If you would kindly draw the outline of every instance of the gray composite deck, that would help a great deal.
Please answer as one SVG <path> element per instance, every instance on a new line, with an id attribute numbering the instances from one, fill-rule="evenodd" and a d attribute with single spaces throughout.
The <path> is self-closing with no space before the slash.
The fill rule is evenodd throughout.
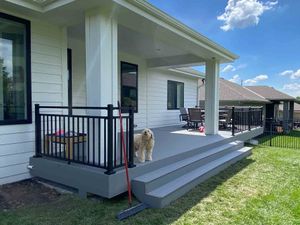
<path id="1" fill-rule="evenodd" d="M 155 137 L 155 145 L 153 155 L 153 161 L 142 163 L 136 163 L 136 167 L 130 169 L 130 177 L 133 183 L 133 190 L 139 200 L 146 201 L 153 207 L 163 207 L 179 197 L 201 182 L 225 168 L 240 159 L 250 154 L 251 150 L 243 147 L 243 142 L 257 136 L 263 132 L 263 128 L 258 128 L 232 136 L 230 131 L 220 131 L 218 135 L 206 135 L 197 131 L 188 131 L 178 126 L 171 126 L 152 129 Z M 43 158 L 30 158 L 30 164 L 34 167 L 31 171 L 32 175 L 38 177 L 78 189 L 79 193 L 84 196 L 88 193 L 96 194 L 107 198 L 111 198 L 125 192 L 126 188 L 125 171 L 121 168 L 117 170 L 115 174 L 111 175 L 104 174 L 105 170 L 77 164 L 73 163 L 69 164 L 65 162 Z"/>
<path id="2" fill-rule="evenodd" d="M 184 129 L 180 126 L 170 126 L 157 128 L 152 129 L 155 137 L 155 145 L 153 153 L 153 160 L 155 161 L 185 152 L 189 151 L 196 148 L 200 148 L 209 144 L 222 140 L 226 139 L 231 137 L 231 131 L 219 131 L 219 135 L 206 135 L 203 133 L 201 133 L 197 130 L 188 130 Z"/>

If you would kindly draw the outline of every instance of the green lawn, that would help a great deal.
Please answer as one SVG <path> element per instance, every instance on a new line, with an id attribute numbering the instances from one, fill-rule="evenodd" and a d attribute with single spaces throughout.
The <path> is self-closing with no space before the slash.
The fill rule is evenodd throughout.
<path id="1" fill-rule="evenodd" d="M 293 130 L 288 134 L 270 135 L 265 136 L 261 138 L 260 137 L 260 142 L 262 145 L 266 145 L 269 146 L 270 144 L 270 138 L 271 140 L 271 145 L 275 147 L 295 148 L 300 148 L 300 131 L 298 130 Z"/>
<path id="2" fill-rule="evenodd" d="M 76 225 L 77 224 L 85 224 L 90 225 L 95 224 L 149 224 L 153 225 L 176 224 L 249 224 L 262 225 L 273 224 L 287 225 L 290 224 L 300 224 L 300 151 L 293 149 L 285 149 L 265 147 L 256 147 L 253 152 L 252 156 L 237 163 L 221 173 L 195 188 L 189 193 L 172 204 L 168 207 L 163 209 L 149 209 L 123 222 L 118 222 L 115 218 L 116 213 L 120 210 L 126 208 L 126 198 L 122 197 L 112 200 L 82 200 L 74 196 L 66 195 L 62 196 L 58 201 L 52 203 L 34 207 L 29 207 L 9 212 L 4 212 L 0 213 L 0 224 L 16 224 L 20 225 L 35 224 L 51 224 L 55 225 L 64 224 Z"/>

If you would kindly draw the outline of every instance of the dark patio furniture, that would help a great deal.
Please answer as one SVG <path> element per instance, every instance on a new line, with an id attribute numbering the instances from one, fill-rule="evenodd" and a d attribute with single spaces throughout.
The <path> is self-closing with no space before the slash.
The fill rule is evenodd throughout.
<path id="1" fill-rule="evenodd" d="M 220 109 L 219 112 L 219 128 L 225 130 L 227 130 L 229 127 L 229 125 L 231 122 L 230 116 L 231 118 L 231 113 L 229 109 Z"/>
<path id="2" fill-rule="evenodd" d="M 199 126 L 200 123 L 202 127 L 203 125 L 203 118 L 202 113 L 200 108 L 189 108 L 188 110 L 189 114 L 189 118 L 188 129 L 191 128 L 197 129 Z"/>
<path id="3" fill-rule="evenodd" d="M 181 121 L 187 122 L 186 123 L 182 128 L 185 128 L 189 126 L 189 115 L 186 109 L 187 108 L 182 108 L 184 107 L 180 108 L 180 112 L 179 119 Z"/>

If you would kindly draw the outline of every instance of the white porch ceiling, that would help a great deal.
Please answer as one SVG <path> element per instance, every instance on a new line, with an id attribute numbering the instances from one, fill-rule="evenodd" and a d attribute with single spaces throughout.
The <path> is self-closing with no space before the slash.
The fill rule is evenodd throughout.
<path id="1" fill-rule="evenodd" d="M 22 14 L 62 26 L 73 27 L 79 26 L 79 30 L 84 34 L 84 27 L 82 28 L 80 24 L 84 24 L 84 17 L 87 10 L 95 9 L 99 7 L 113 6 L 113 16 L 117 16 L 119 24 L 119 50 L 140 56 L 148 60 L 150 65 L 155 66 L 170 66 L 181 61 L 182 65 L 175 66 L 198 65 L 214 58 L 222 63 L 232 61 L 236 56 L 220 46 L 214 43 L 205 37 L 193 31 L 177 21 L 148 4 L 147 2 L 139 0 L 23 0 L 5 0 L 0 2 L 0 7 Z M 29 5 L 36 7 L 30 9 Z M 34 10 L 38 8 L 43 10 Z"/>

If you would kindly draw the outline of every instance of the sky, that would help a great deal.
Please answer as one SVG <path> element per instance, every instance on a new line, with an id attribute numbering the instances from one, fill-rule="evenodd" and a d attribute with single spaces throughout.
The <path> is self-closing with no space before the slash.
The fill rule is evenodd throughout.
<path id="1" fill-rule="evenodd" d="M 152 4 L 210 39 L 226 48 L 239 56 L 238 60 L 231 64 L 222 64 L 220 70 L 220 76 L 224 78 L 243 85 L 268 85 L 285 92 L 293 96 L 300 96 L 300 0 L 147 0 Z"/>

